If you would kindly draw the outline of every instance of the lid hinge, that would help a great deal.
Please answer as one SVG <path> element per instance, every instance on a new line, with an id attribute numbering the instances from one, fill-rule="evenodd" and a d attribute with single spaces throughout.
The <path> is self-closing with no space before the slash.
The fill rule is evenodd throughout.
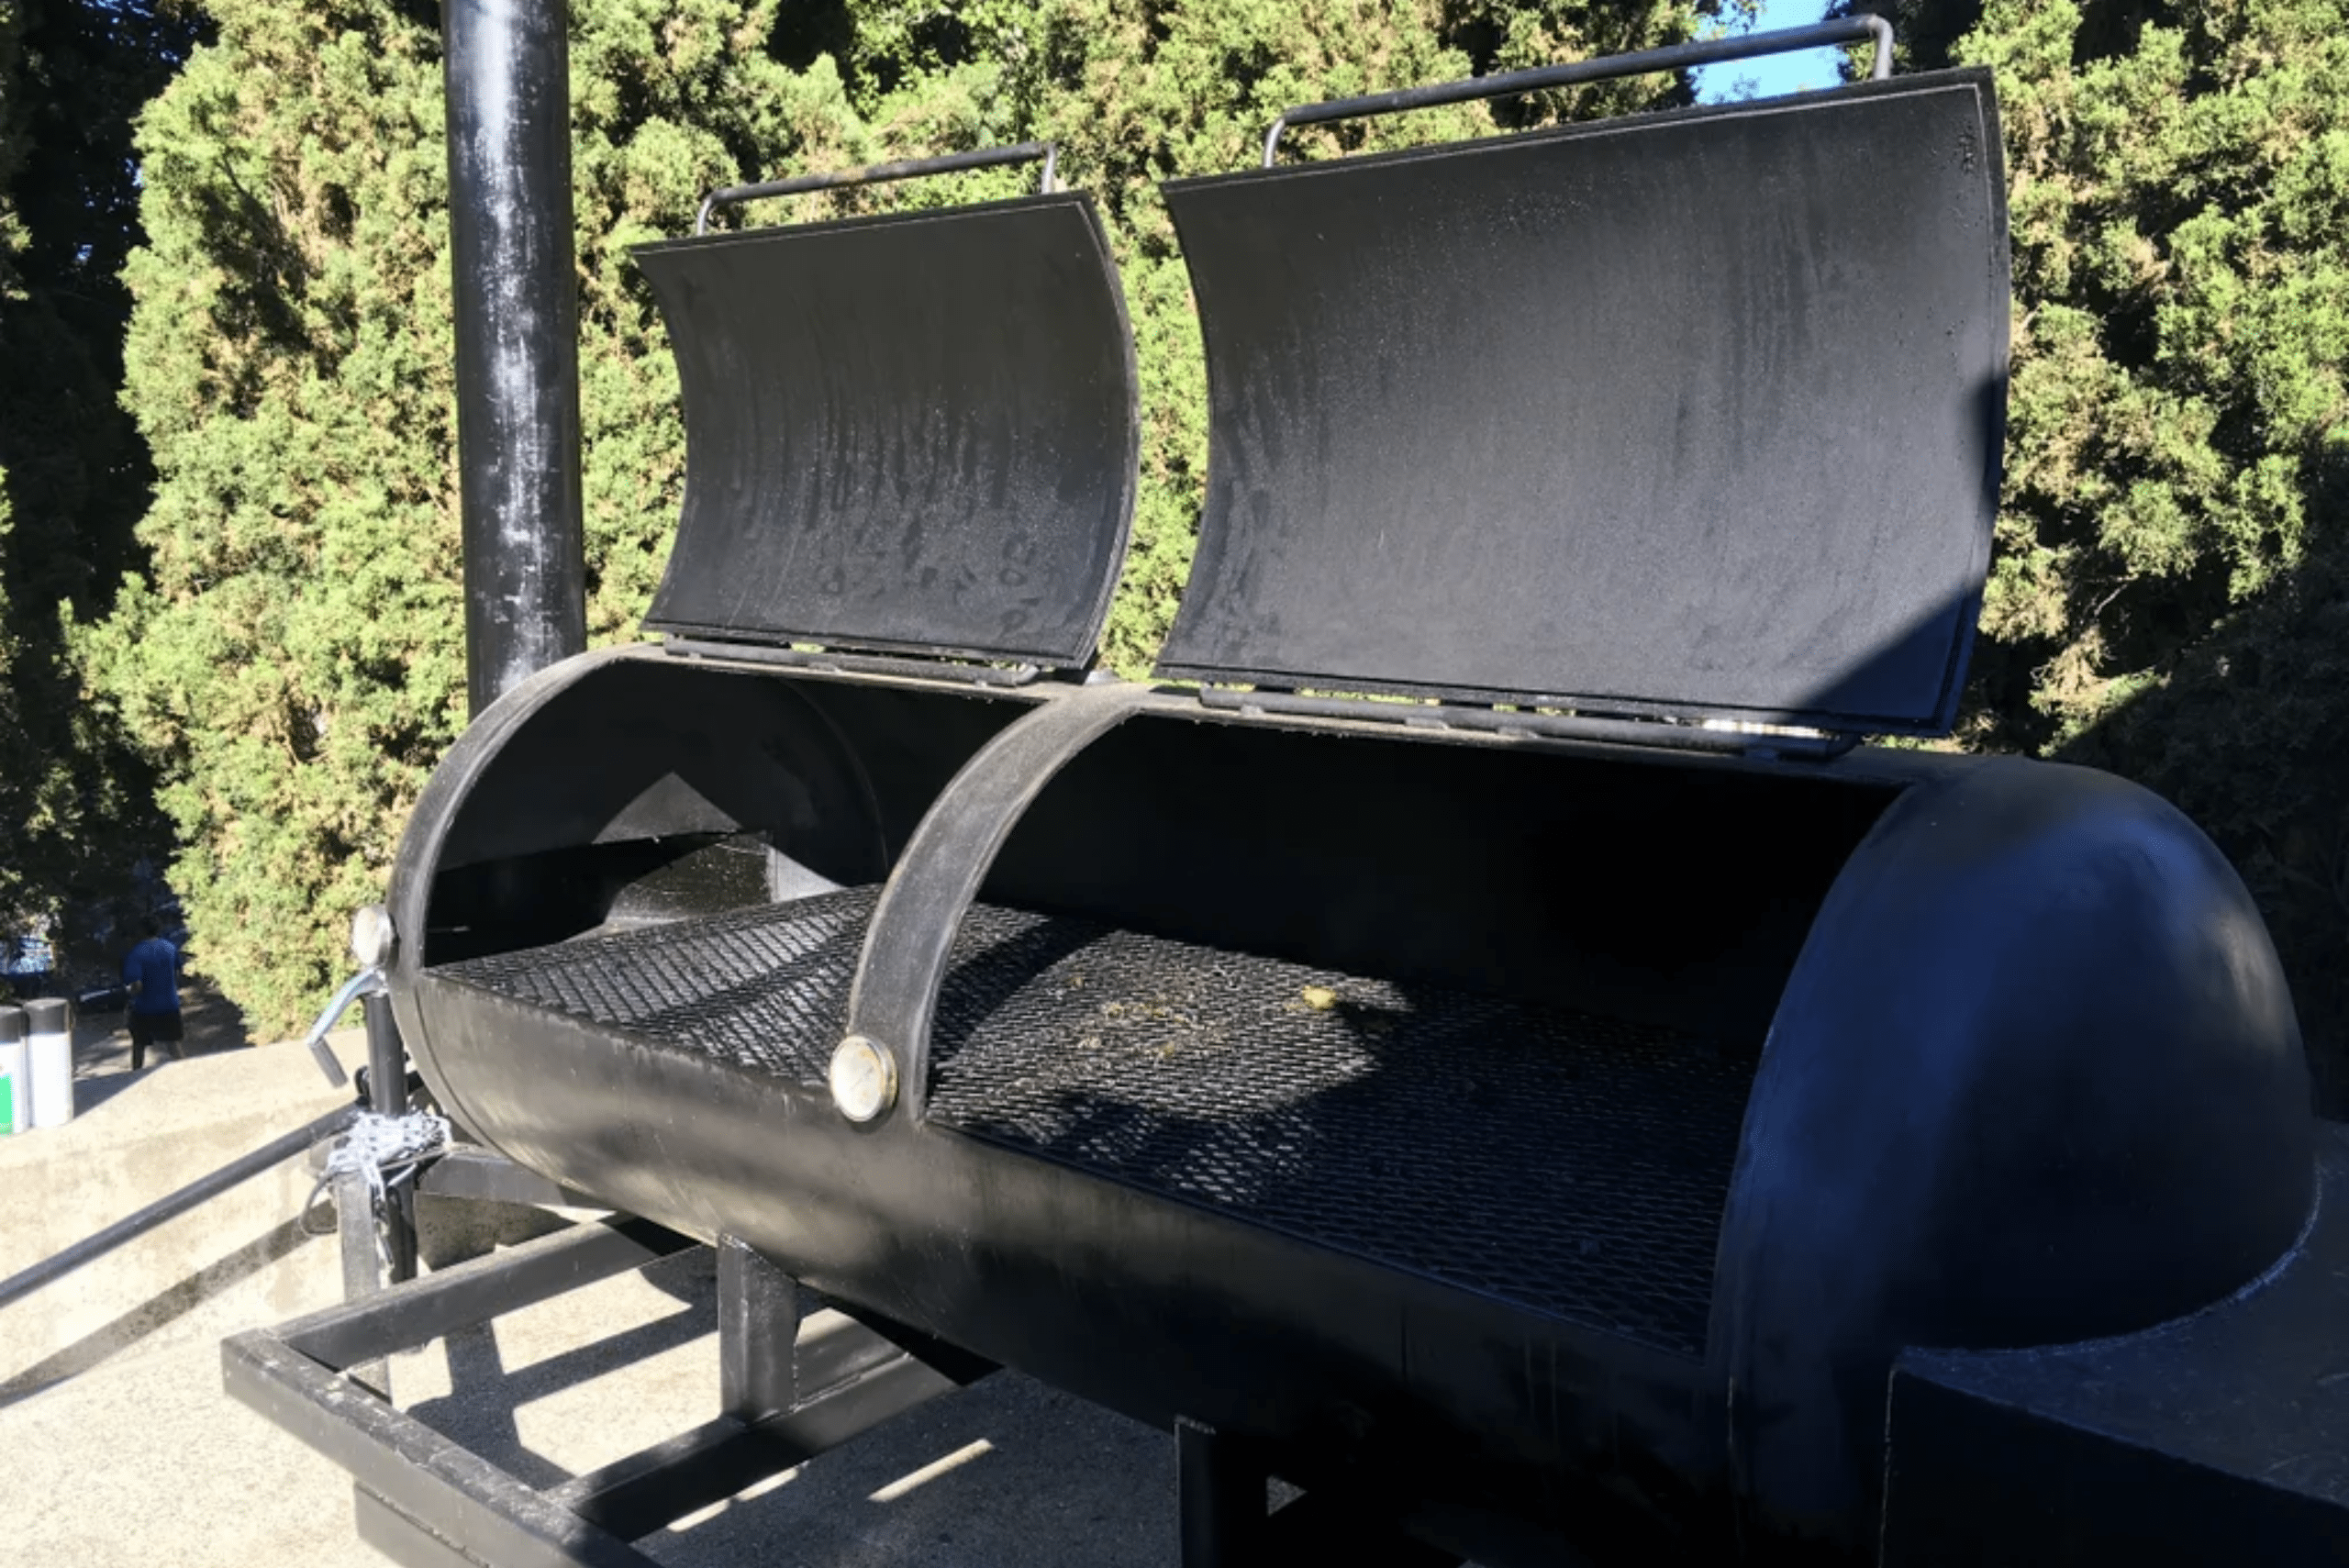
<path id="1" fill-rule="evenodd" d="M 1204 706 L 1241 713 L 1283 714 L 1387 724 L 1413 729 L 1527 735 L 1770 760 L 1828 761 L 1852 751 L 1861 737 L 1851 733 L 1757 727 L 1731 727 L 1728 722 L 1640 719 L 1442 703 L 1371 701 L 1361 697 L 1319 696 L 1286 692 L 1202 686 L 1197 695 Z"/>
<path id="2" fill-rule="evenodd" d="M 828 649 L 803 649 L 763 643 L 735 642 L 669 636 L 660 645 L 673 657 L 783 665 L 821 673 L 870 674 L 961 684 L 991 688 L 1023 686 L 1047 673 L 1036 664 L 960 662 L 945 656 L 930 657 L 866 653 Z"/>

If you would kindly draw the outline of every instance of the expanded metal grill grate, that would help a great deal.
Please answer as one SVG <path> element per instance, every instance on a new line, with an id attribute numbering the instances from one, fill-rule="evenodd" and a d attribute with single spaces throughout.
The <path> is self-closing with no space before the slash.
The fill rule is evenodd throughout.
<path id="1" fill-rule="evenodd" d="M 997 1143 L 1691 1356 L 1702 1353 L 1717 1234 L 1753 1071 L 1666 1030 L 1453 991 L 1375 981 L 1071 920 L 979 905 L 964 921 L 935 1026 L 930 1106 L 933 1118 Z M 445 966 L 440 973 L 637 1035 L 817 1087 L 839 1032 L 874 889 L 857 889 L 783 906 Z"/>
<path id="2" fill-rule="evenodd" d="M 841 1032 L 850 988 L 878 887 L 863 887 L 675 924 L 592 937 L 439 966 L 433 972 L 518 1000 L 811 1086 L 823 1086 L 829 1055 Z"/>

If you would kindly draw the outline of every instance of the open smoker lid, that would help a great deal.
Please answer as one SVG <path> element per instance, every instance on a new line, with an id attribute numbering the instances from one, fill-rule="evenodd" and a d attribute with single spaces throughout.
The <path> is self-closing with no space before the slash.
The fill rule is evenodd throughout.
<path id="1" fill-rule="evenodd" d="M 1986 572 L 2000 474 L 2009 281 L 1998 131 L 1988 74 L 1954 71 L 1757 104 L 1656 115 L 1375 157 L 1169 183 L 1165 192 L 1191 271 L 1208 348 L 1212 456 L 1196 567 L 1160 668 L 1175 678 L 1786 723 L 1844 730 L 1936 734 L 1952 725 Z"/>
<path id="2" fill-rule="evenodd" d="M 1138 436 L 1133 352 L 1120 290 L 1097 215 L 1084 195 L 1058 194 L 985 205 L 659 242 L 634 250 L 665 317 L 680 371 L 688 444 L 687 479 L 676 543 L 644 626 L 666 633 L 774 645 L 794 642 L 1076 667 L 1091 660 L 1122 559 L 1132 506 Z"/>

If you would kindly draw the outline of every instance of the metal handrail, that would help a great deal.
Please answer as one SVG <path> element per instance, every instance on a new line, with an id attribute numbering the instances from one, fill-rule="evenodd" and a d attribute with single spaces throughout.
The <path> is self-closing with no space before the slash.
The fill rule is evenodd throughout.
<path id="1" fill-rule="evenodd" d="M 1039 195 L 1050 194 L 1056 186 L 1057 143 L 1039 141 L 946 154 L 930 158 L 878 164 L 852 170 L 816 173 L 714 190 L 702 202 L 696 219 L 695 234 L 706 234 L 709 218 L 716 208 L 751 200 L 855 185 L 892 182 L 930 175 L 1038 161 L 1043 161 Z"/>
<path id="2" fill-rule="evenodd" d="M 303 1153 L 320 1140 L 342 1130 L 362 1107 L 351 1104 L 336 1109 L 252 1151 L 92 1236 L 0 1282 L 0 1307 L 4 1307 L 152 1230 L 167 1221 L 284 1161 Z"/>
<path id="3" fill-rule="evenodd" d="M 1731 39 L 1714 39 L 1331 101 L 1294 107 L 1275 119 L 1264 139 L 1263 167 L 1273 168 L 1282 131 L 1293 125 L 1318 124 L 1514 95 L 1553 87 L 1665 71 L 1870 39 L 1876 44 L 1870 78 L 1882 80 L 1890 74 L 1893 34 L 1889 22 L 1869 14 Z"/>

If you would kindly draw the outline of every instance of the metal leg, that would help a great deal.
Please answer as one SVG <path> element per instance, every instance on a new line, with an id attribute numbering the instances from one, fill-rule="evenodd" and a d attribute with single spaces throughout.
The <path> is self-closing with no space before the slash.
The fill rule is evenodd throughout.
<path id="1" fill-rule="evenodd" d="M 412 1183 L 386 1194 L 379 1207 L 365 1173 L 353 1171 L 339 1174 L 334 1181 L 344 1301 L 352 1303 L 375 1295 L 390 1284 L 413 1280 L 417 1268 Z M 373 995 L 365 997 L 364 1013 L 369 1046 L 369 1109 L 377 1115 L 400 1116 L 408 1108 L 405 1054 L 387 995 Z M 390 1396 L 387 1359 L 374 1356 L 347 1367 L 348 1375 L 386 1398 Z"/>
<path id="2" fill-rule="evenodd" d="M 794 1349 L 799 1319 L 797 1282 L 762 1254 L 734 1237 L 721 1237 L 717 1244 L 721 1413 L 747 1424 L 796 1408 L 797 1394 Z"/>
<path id="3" fill-rule="evenodd" d="M 384 1287 L 374 1202 L 364 1173 L 347 1170 L 335 1177 L 333 1188 L 338 1221 L 343 1300 L 351 1304 L 377 1295 Z M 350 1377 L 389 1398 L 388 1362 L 384 1357 L 371 1357 L 344 1368 Z"/>
<path id="4" fill-rule="evenodd" d="M 1176 1422 L 1181 1568 L 1249 1568 L 1262 1561 L 1267 1515 L 1267 1473 L 1211 1427 L 1178 1416 Z"/>
<path id="5" fill-rule="evenodd" d="M 378 1116 L 400 1117 L 409 1110 L 406 1054 L 388 995 L 378 993 L 364 996 L 362 1007 L 369 1049 L 369 1108 Z M 392 1284 L 405 1283 L 416 1276 L 417 1252 L 412 1184 L 406 1184 L 383 1205 L 384 1248 Z"/>
<path id="6" fill-rule="evenodd" d="M 394 1284 L 405 1283 L 417 1277 L 418 1252 L 415 1191 L 412 1180 L 405 1181 L 386 1194 L 380 1218 L 383 1228 L 389 1281 Z"/>

